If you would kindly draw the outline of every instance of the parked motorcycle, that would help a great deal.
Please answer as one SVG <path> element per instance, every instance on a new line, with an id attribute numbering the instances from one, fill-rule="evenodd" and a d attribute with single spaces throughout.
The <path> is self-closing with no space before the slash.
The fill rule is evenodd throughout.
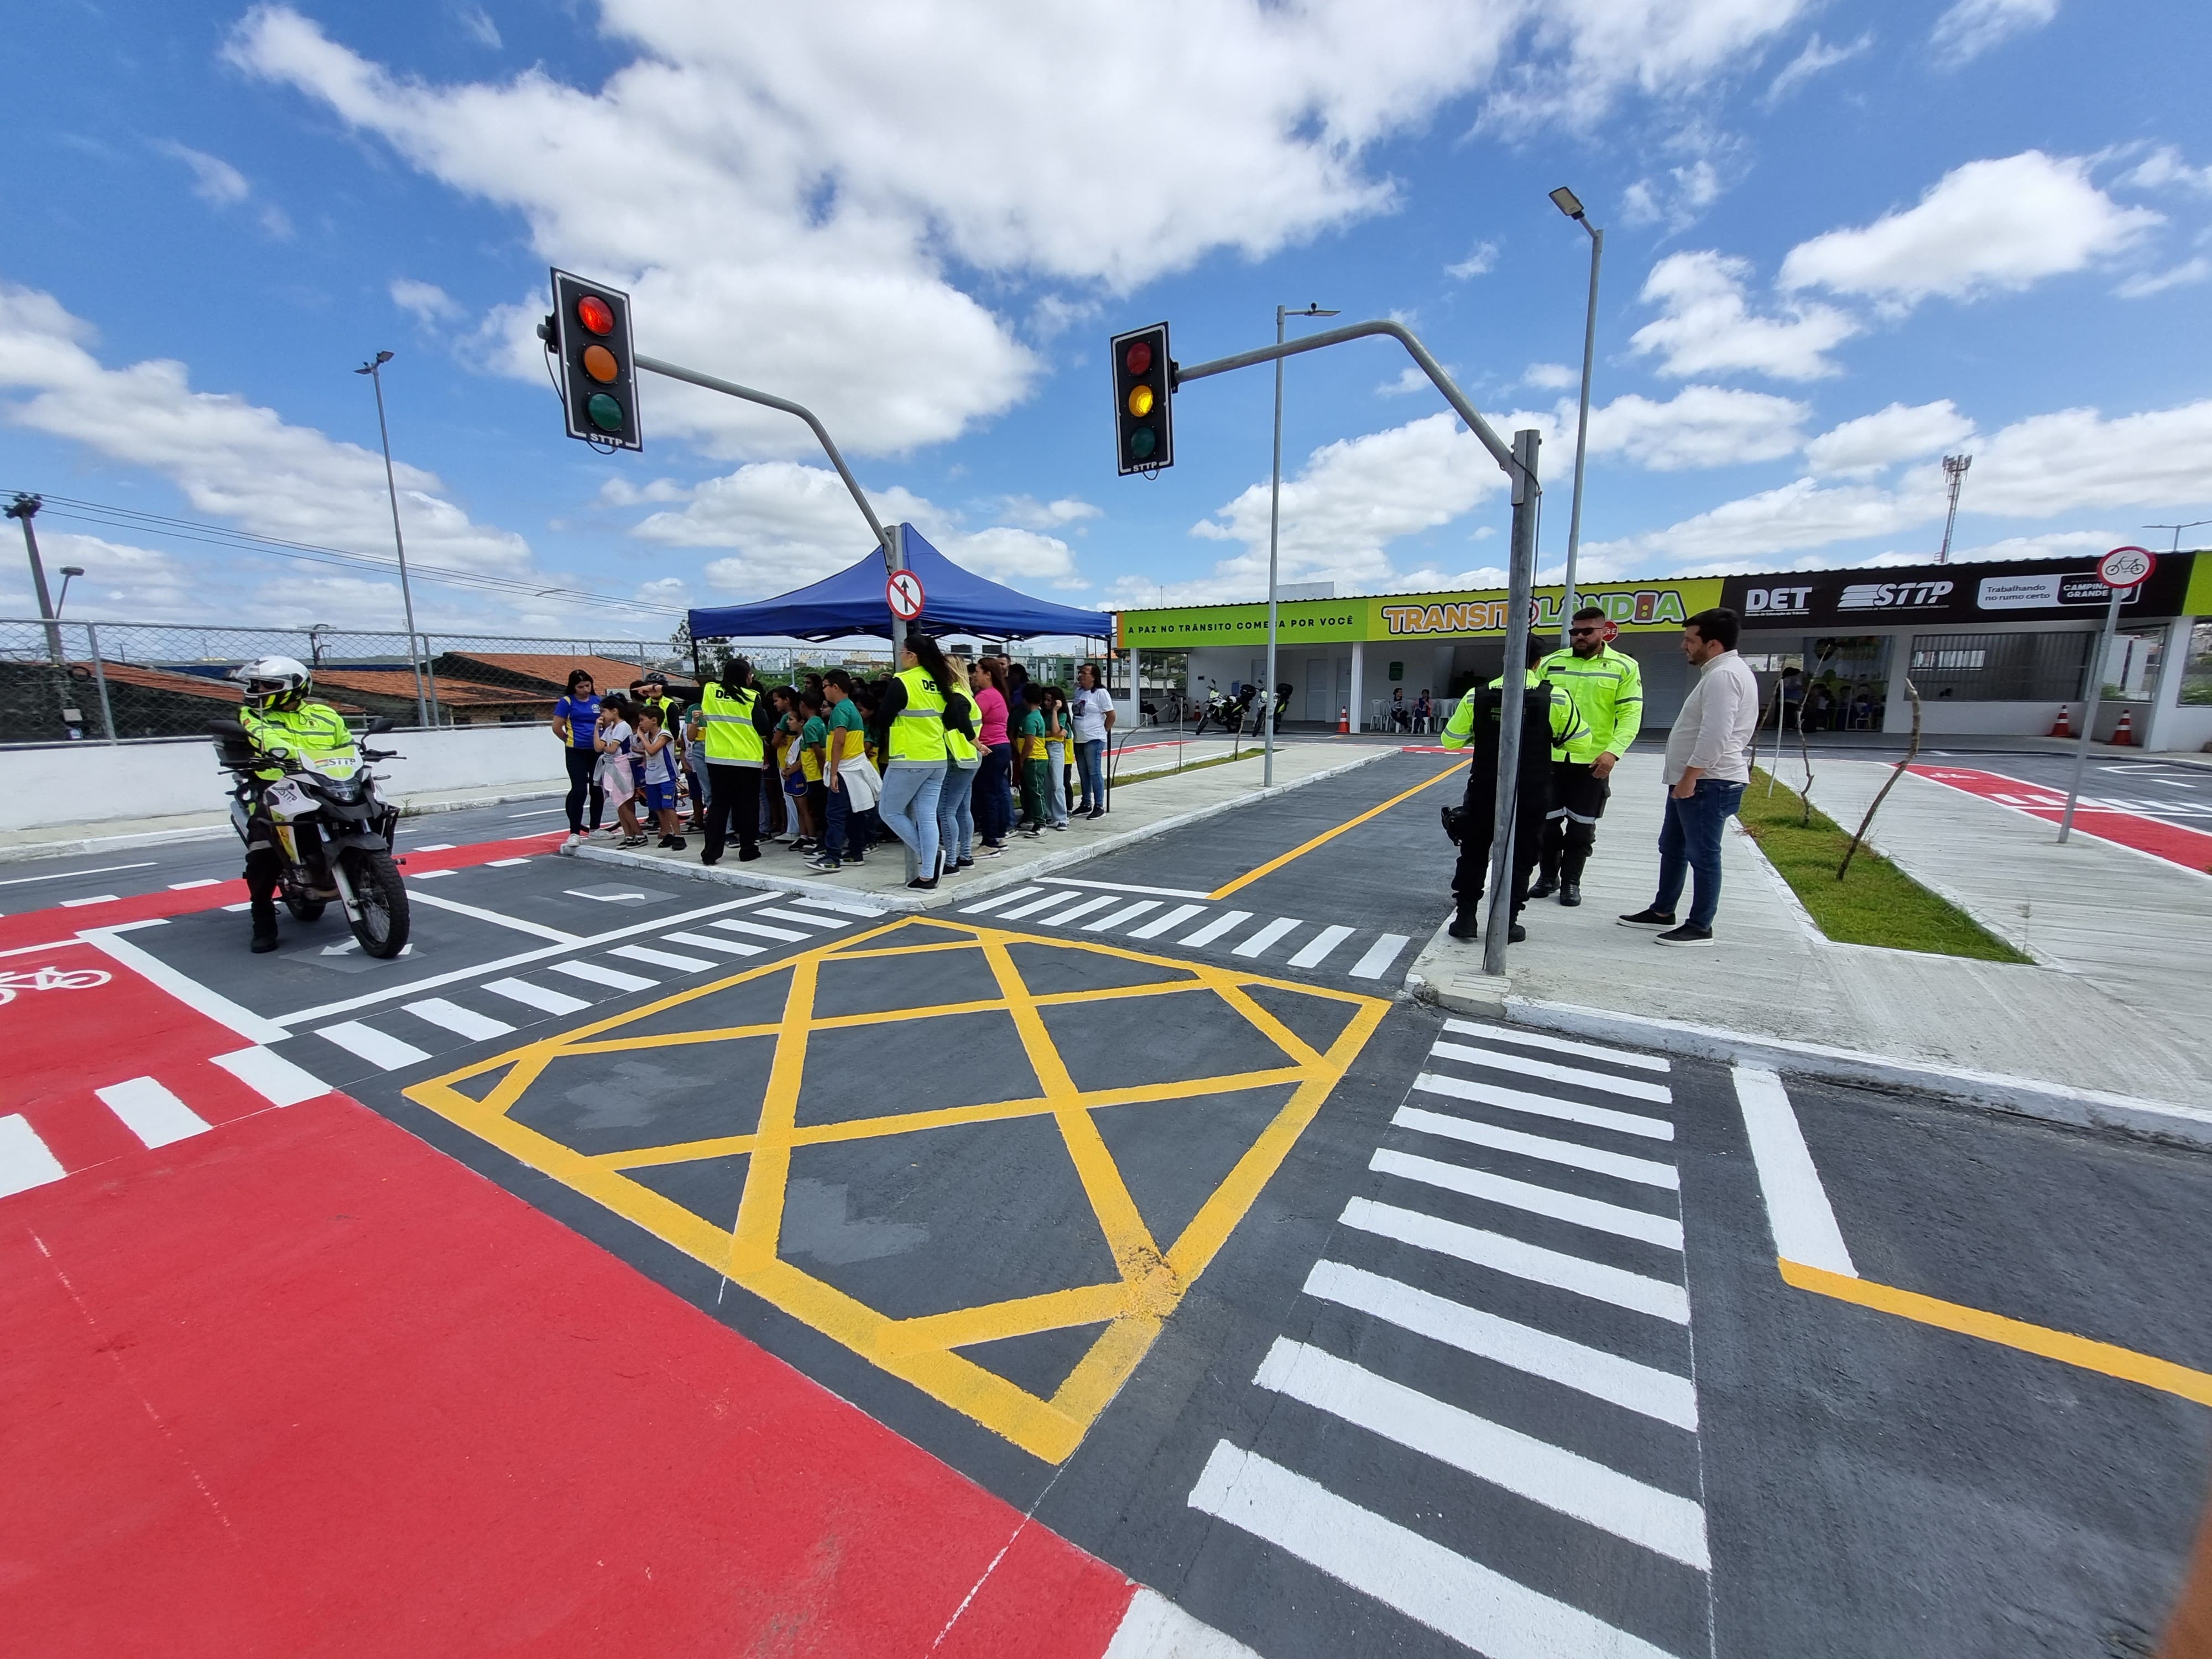
<path id="1" fill-rule="evenodd" d="M 290 915 L 303 923 L 317 921 L 332 898 L 340 901 L 355 938 L 366 955 L 395 958 L 406 946 L 410 926 L 408 896 L 392 854 L 398 809 L 380 800 L 364 762 L 390 758 L 396 751 L 358 748 L 359 758 L 335 755 L 293 767 L 258 750 L 241 724 L 222 720 L 213 725 L 222 768 L 234 775 L 230 817 L 242 842 L 246 839 L 251 808 L 257 801 L 271 820 L 283 865 L 279 893 Z M 283 775 L 270 782 L 255 775 L 274 764 L 289 765 Z M 363 737 L 392 730 L 390 718 L 371 720 Z"/>

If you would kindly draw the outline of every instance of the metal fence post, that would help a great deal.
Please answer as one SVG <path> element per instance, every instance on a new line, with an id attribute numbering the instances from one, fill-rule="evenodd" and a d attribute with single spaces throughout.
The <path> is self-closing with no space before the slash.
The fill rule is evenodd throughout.
<path id="1" fill-rule="evenodd" d="M 105 740 L 112 744 L 118 741 L 103 667 L 96 625 L 88 622 L 84 624 L 88 639 L 88 651 L 99 699 Z"/>

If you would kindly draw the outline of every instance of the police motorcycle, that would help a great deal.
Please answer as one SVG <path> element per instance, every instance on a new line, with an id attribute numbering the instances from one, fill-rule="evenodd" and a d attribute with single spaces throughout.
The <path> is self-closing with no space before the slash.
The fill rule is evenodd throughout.
<path id="1" fill-rule="evenodd" d="M 292 916 L 302 923 L 318 921 L 333 898 L 342 904 L 353 936 L 367 956 L 396 958 L 407 945 L 411 923 L 408 896 L 392 854 L 399 809 L 380 799 L 364 762 L 391 758 L 397 751 L 356 747 L 354 753 L 319 756 L 300 763 L 271 756 L 257 746 L 244 725 L 229 720 L 213 724 L 221 768 L 234 776 L 230 807 L 233 827 L 251 848 L 249 824 L 257 805 L 269 819 L 281 860 L 278 894 Z M 368 722 L 362 737 L 391 731 L 394 721 L 381 716 Z M 272 781 L 257 775 L 274 765 L 286 769 Z"/>
<path id="2" fill-rule="evenodd" d="M 1252 698 L 1251 688 L 1225 693 L 1217 687 L 1211 690 L 1193 736 L 1202 736 L 1210 722 L 1228 732 L 1241 733 Z"/>

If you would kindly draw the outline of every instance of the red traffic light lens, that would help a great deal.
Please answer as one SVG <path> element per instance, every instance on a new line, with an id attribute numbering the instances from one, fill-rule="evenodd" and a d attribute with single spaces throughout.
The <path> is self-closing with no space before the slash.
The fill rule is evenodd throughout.
<path id="1" fill-rule="evenodd" d="M 1131 375 L 1143 375 L 1151 369 L 1153 361 L 1152 349 L 1148 342 L 1139 340 L 1130 346 L 1125 355 L 1125 367 Z"/>
<path id="2" fill-rule="evenodd" d="M 611 334 L 615 325 L 615 318 L 612 309 L 605 300 L 596 295 L 586 295 L 579 300 L 575 307 L 579 320 L 586 330 L 594 334 L 604 337 Z"/>
<path id="3" fill-rule="evenodd" d="M 593 344 L 587 347 L 582 355 L 581 362 L 586 372 L 594 380 L 603 384 L 611 384 L 618 378 L 619 368 L 614 355 L 604 346 Z"/>
<path id="4" fill-rule="evenodd" d="M 610 434 L 619 434 L 624 424 L 624 412 L 621 404 L 614 397 L 604 392 L 593 394 L 586 404 L 586 414 L 595 426 Z"/>

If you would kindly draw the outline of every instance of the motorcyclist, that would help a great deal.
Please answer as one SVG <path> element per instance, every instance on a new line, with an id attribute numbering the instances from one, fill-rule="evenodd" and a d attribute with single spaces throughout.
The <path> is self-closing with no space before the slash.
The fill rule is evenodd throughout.
<path id="1" fill-rule="evenodd" d="M 312 689 L 312 671 L 295 659 L 272 655 L 244 664 L 228 677 L 245 687 L 238 720 L 257 751 L 270 762 L 252 775 L 257 783 L 274 782 L 289 770 L 331 758 L 360 758 L 355 740 L 338 713 L 326 703 L 307 699 Z M 250 900 L 252 951 L 258 953 L 275 950 L 279 943 L 275 902 L 284 862 L 274 823 L 256 787 L 246 791 L 247 820 L 245 874 Z"/>

